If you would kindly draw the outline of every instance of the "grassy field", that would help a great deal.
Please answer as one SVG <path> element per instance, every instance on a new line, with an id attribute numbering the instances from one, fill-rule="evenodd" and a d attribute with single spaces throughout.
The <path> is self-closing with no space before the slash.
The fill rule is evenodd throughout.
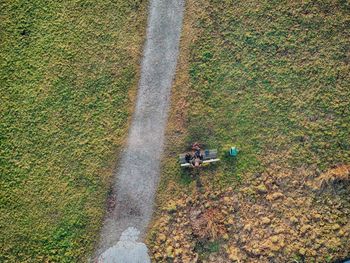
<path id="1" fill-rule="evenodd" d="M 1 98 L 0 111 L 0 172 L 1 176 L 0 217 L 0 262 L 85 262 L 98 239 L 98 233 L 105 210 L 105 202 L 118 148 L 123 142 L 126 132 L 139 72 L 138 68 L 143 42 L 146 18 L 146 1 L 137 0 L 125 1 L 46 1 L 38 0 L 28 1 L 1 1 L 0 28 L 0 94 Z"/>
<path id="2" fill-rule="evenodd" d="M 271 191 L 280 191 L 291 199 L 297 198 L 293 193 L 301 187 L 307 176 L 316 176 L 338 165 L 350 163 L 350 41 L 350 4 L 346 1 L 188 1 L 182 42 L 180 63 L 174 89 L 168 132 L 168 151 L 158 194 L 159 211 L 166 206 L 167 202 L 183 193 L 196 193 L 195 183 L 188 172 L 180 169 L 177 163 L 177 154 L 186 151 L 191 142 L 198 141 L 210 148 L 218 148 L 222 162 L 200 172 L 204 187 L 212 189 L 222 189 L 231 185 L 244 197 L 251 196 L 241 200 L 253 205 L 260 202 L 261 197 L 255 194 L 254 189 L 264 177 L 265 183 L 276 175 L 281 185 L 290 185 L 285 187 L 274 185 Z M 350 253 L 345 247 L 350 245 L 343 240 L 339 248 L 318 249 L 321 261 L 335 256 Z M 237 146 L 240 152 L 236 159 L 228 158 L 227 153 L 230 146 Z M 350 220 L 347 210 L 343 207 L 339 212 L 340 221 Z M 312 193 L 305 190 L 302 194 L 313 202 L 317 199 Z M 285 250 L 279 254 L 284 260 L 294 252 Z M 278 218 L 282 212 L 287 216 L 287 210 L 277 212 L 275 207 L 270 212 Z M 347 197 L 343 194 L 331 197 L 335 203 Z M 260 203 L 268 210 L 275 205 L 264 201 Z M 305 207 L 295 206 L 292 209 L 304 211 Z M 328 232 L 322 238 L 336 236 Z M 313 257 L 312 253 L 301 257 Z M 268 258 L 265 254 L 261 262 Z M 312 246 L 304 244 L 306 248 Z"/>
<path id="3" fill-rule="evenodd" d="M 181 109 L 185 117 L 181 128 L 177 127 L 173 119 L 170 123 L 169 133 L 177 129 L 185 128 L 186 132 L 185 142 L 177 148 L 183 150 L 193 141 L 203 142 L 207 147 L 215 147 L 221 151 L 224 161 L 216 170 L 220 184 L 228 184 L 246 174 L 264 170 L 266 166 L 261 159 L 268 159 L 290 167 L 314 164 L 322 171 L 335 164 L 350 162 L 350 133 L 349 44 L 349 18 L 350 6 L 343 2 L 328 2 L 303 3 L 296 1 L 289 3 L 278 1 L 272 3 L 251 1 L 246 3 L 229 1 L 219 4 L 213 0 L 205 4 L 207 11 L 197 12 L 196 20 L 192 24 L 197 35 L 195 40 L 188 45 L 187 70 L 180 70 L 181 75 L 187 74 L 188 83 L 180 83 L 187 86 L 180 91 L 186 94 L 186 98 L 174 98 L 173 103 L 174 109 L 171 116 L 178 119 Z M 227 150 L 231 146 L 236 146 L 241 150 L 233 171 L 230 159 L 224 157 L 223 150 Z M 178 107 L 180 102 L 187 107 Z M 175 174 L 180 174 L 178 168 Z M 170 134 L 170 138 L 177 138 Z"/>
<path id="4" fill-rule="evenodd" d="M 227 145 L 236 145 L 242 150 L 237 167 L 237 174 L 241 175 L 255 167 L 259 156 L 279 153 L 279 162 L 296 167 L 303 165 L 315 164 L 323 170 L 337 163 L 350 162 L 350 141 L 349 38 L 349 5 L 340 1 L 293 2 L 279 1 L 272 3 L 251 1 L 247 3 L 227 1 L 223 6 L 213 1 L 208 6 L 209 14 L 198 21 L 198 26 L 204 30 L 191 55 L 191 65 L 189 71 L 192 84 L 191 93 L 195 99 L 191 102 L 189 110 L 189 135 L 188 142 L 199 140 L 220 148 Z"/>

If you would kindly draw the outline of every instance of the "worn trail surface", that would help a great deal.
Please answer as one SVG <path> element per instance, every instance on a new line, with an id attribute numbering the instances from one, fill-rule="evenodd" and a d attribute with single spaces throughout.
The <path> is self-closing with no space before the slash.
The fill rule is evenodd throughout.
<path id="1" fill-rule="evenodd" d="M 171 86 L 176 67 L 183 14 L 184 0 L 150 0 L 146 45 L 145 45 L 137 101 L 126 148 L 122 153 L 119 168 L 115 177 L 116 181 L 114 187 L 116 194 L 116 207 L 106 218 L 102 231 L 97 255 L 116 244 L 122 232 L 128 228 L 133 227 L 139 230 L 142 238 L 152 214 L 155 190 L 158 182 L 160 161 L 162 150 Z"/>

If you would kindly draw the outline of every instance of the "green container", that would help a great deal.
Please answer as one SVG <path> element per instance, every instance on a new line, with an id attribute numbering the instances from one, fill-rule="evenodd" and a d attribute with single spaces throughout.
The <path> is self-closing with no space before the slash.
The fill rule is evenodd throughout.
<path id="1" fill-rule="evenodd" d="M 238 152 L 239 152 L 237 148 L 235 147 L 231 147 L 231 149 L 229 151 L 229 155 L 233 157 L 237 156 Z"/>

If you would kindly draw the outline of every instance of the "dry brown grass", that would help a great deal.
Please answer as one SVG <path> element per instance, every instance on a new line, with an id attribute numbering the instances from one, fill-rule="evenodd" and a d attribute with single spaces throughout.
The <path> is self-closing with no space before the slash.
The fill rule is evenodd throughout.
<path id="1" fill-rule="evenodd" d="M 324 173 L 318 178 L 317 179 L 318 187 L 321 189 L 332 186 L 339 183 L 347 183 L 350 179 L 350 165 L 341 165 L 327 171 Z"/>

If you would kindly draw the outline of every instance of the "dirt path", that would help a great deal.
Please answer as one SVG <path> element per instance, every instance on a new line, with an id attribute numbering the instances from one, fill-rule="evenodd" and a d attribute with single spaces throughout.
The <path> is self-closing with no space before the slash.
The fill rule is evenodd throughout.
<path id="1" fill-rule="evenodd" d="M 137 102 L 129 134 L 127 146 L 122 155 L 114 187 L 116 194 L 116 207 L 106 218 L 102 231 L 97 255 L 116 244 L 122 232 L 131 227 L 135 228 L 141 232 L 141 240 L 152 214 L 155 190 L 158 182 L 160 161 L 164 139 L 164 131 L 167 120 L 167 115 L 171 86 L 176 67 L 182 23 L 184 4 L 184 0 L 150 0 L 146 45 L 145 45 Z"/>

